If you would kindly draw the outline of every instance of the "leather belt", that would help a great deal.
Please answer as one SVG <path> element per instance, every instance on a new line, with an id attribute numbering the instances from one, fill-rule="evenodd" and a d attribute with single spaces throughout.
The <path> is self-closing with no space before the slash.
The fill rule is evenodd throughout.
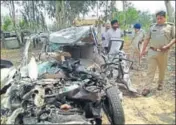
<path id="1" fill-rule="evenodd" d="M 154 51 L 161 52 L 161 50 L 153 47 L 150 47 L 150 49 L 152 49 Z"/>

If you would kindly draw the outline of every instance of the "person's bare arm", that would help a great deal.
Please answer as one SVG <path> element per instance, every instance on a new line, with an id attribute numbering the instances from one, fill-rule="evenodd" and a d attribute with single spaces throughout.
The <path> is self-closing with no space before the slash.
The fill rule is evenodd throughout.
<path id="1" fill-rule="evenodd" d="M 144 42 L 140 56 L 141 55 L 142 57 L 145 53 L 147 47 L 149 43 L 150 39 L 145 39 Z"/>
<path id="2" fill-rule="evenodd" d="M 171 46 L 176 43 L 175 37 L 172 41 L 171 39 L 171 42 L 165 46 L 164 46 L 161 48 L 159 48 L 163 51 L 170 49 Z"/>
<path id="3" fill-rule="evenodd" d="M 170 47 L 174 44 L 176 43 L 176 39 L 175 38 L 167 45 Z"/>
<path id="4" fill-rule="evenodd" d="M 174 38 L 167 46 L 170 48 L 172 45 L 176 43 L 176 39 Z"/>
<path id="5" fill-rule="evenodd" d="M 171 35 L 173 39 L 171 40 L 169 44 L 166 45 L 159 49 L 163 50 L 161 51 L 165 51 L 169 49 L 170 49 L 171 46 L 176 43 L 175 36 L 175 26 L 173 26 L 172 29 Z"/>
<path id="6" fill-rule="evenodd" d="M 108 31 L 105 35 L 106 46 L 108 47 L 109 46 L 110 38 L 110 33 Z"/>
<path id="7" fill-rule="evenodd" d="M 147 46 L 148 46 L 151 36 L 151 33 L 149 29 L 149 32 L 147 34 L 145 40 L 144 38 L 144 42 L 141 53 L 140 52 L 140 57 L 141 57 L 145 54 Z"/>

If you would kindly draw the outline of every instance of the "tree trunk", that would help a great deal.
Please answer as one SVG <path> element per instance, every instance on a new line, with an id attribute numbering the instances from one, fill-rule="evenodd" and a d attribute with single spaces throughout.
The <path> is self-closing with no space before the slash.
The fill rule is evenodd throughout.
<path id="1" fill-rule="evenodd" d="M 99 1 L 97 1 L 97 18 L 100 18 L 98 17 L 99 15 L 98 11 L 99 9 Z"/>
<path id="2" fill-rule="evenodd" d="M 33 18 L 33 22 L 32 20 L 33 24 L 33 28 L 35 33 L 36 33 L 36 29 L 35 22 L 36 22 L 35 17 L 35 7 L 34 0 L 32 0 L 32 10 L 33 16 L 32 14 Z"/>
<path id="3" fill-rule="evenodd" d="M 108 19 L 108 11 L 107 13 L 108 5 L 108 0 L 106 0 L 106 5 L 105 18 L 106 23 Z"/>
<path id="4" fill-rule="evenodd" d="M 124 24 L 124 28 L 126 25 L 126 11 L 127 7 L 126 9 L 127 3 L 127 1 L 125 0 L 122 1 L 123 7 L 123 12 L 125 13 L 124 16 L 124 22 L 123 20 Z"/>
<path id="5" fill-rule="evenodd" d="M 60 4 L 59 6 L 59 1 L 56 1 L 56 27 L 59 28 L 59 21 L 60 23 L 59 16 L 59 8 Z"/>
<path id="6" fill-rule="evenodd" d="M 115 11 L 114 11 L 116 3 L 116 1 L 112 1 L 112 6 L 113 4 L 112 8 L 113 6 L 112 18 L 116 17 L 114 15 Z"/>
<path id="7" fill-rule="evenodd" d="M 167 12 L 168 18 L 169 23 L 170 22 L 174 22 L 173 15 L 172 17 L 172 12 L 174 12 L 173 7 L 172 9 L 171 2 L 169 0 L 165 0 L 165 4 Z"/>
<path id="8" fill-rule="evenodd" d="M 97 34 L 98 42 L 100 45 L 101 41 L 101 18 L 99 16 L 98 20 L 97 29 Z"/>
<path id="9" fill-rule="evenodd" d="M 62 28 L 66 28 L 66 22 L 65 18 L 66 20 L 65 9 L 65 1 L 63 0 L 61 2 L 62 7 L 61 5 L 62 18 Z"/>
<path id="10" fill-rule="evenodd" d="M 15 10 L 15 5 L 13 0 L 11 2 L 10 0 L 10 5 L 9 10 L 10 8 L 10 14 L 12 19 L 14 30 L 16 34 L 19 45 L 21 45 L 22 41 L 21 40 L 20 34 L 17 29 L 16 25 L 16 21 Z"/>
<path id="11" fill-rule="evenodd" d="M 114 12 L 116 1 L 112 0 L 111 3 L 111 21 L 114 17 L 113 18 Z"/>

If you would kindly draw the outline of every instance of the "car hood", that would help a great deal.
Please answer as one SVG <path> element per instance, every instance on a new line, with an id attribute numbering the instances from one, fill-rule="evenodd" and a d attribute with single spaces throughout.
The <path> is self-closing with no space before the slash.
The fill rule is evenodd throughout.
<path id="1" fill-rule="evenodd" d="M 91 31 L 93 31 L 91 26 L 82 26 L 80 27 L 72 27 L 61 30 L 57 32 L 51 33 L 49 37 L 49 42 L 53 43 L 57 43 L 61 45 L 69 45 L 73 44 L 73 45 L 77 43 L 83 42 L 85 42 L 81 40 L 85 38 L 90 36 L 88 35 L 92 33 Z"/>

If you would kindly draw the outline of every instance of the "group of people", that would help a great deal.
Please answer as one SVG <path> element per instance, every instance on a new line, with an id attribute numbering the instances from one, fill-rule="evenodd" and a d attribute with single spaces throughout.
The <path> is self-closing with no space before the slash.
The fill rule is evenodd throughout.
<path id="1" fill-rule="evenodd" d="M 167 68 L 168 58 L 168 52 L 172 45 L 176 43 L 175 36 L 175 25 L 172 23 L 166 22 L 166 12 L 164 11 L 160 11 L 156 13 L 156 23 L 151 25 L 151 26 L 149 30 L 146 35 L 142 29 L 141 30 L 141 26 L 138 22 L 133 26 L 135 33 L 130 43 L 131 43 L 131 56 L 129 56 L 133 59 L 134 63 L 139 68 L 140 59 L 147 53 L 148 53 L 148 67 L 147 78 L 145 82 L 145 87 L 142 92 L 142 95 L 147 96 L 151 91 L 151 83 L 153 82 L 155 74 L 157 68 L 158 66 L 159 72 L 159 77 L 157 90 L 161 90 L 163 89 L 165 74 Z M 105 24 L 105 31 L 102 35 L 102 46 L 104 49 L 107 54 L 110 48 L 109 44 L 112 38 L 121 38 L 123 35 L 123 33 L 119 27 L 118 21 L 117 20 L 113 20 L 112 22 L 111 20 L 111 25 L 108 23 Z M 146 49 L 148 46 L 148 50 Z"/>

